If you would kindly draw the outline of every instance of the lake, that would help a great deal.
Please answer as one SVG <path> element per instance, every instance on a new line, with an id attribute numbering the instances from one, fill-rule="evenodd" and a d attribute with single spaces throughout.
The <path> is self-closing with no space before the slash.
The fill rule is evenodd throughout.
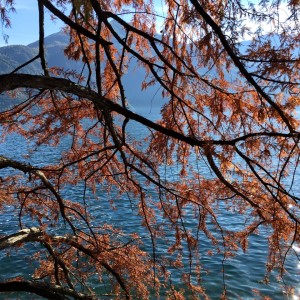
<path id="1" fill-rule="evenodd" d="M 300 294 L 300 278 L 298 261 L 295 256 L 287 258 L 287 273 L 283 280 L 278 280 L 276 272 L 272 273 L 269 284 L 264 283 L 265 268 L 266 258 L 268 254 L 267 240 L 262 230 L 259 235 L 254 234 L 250 237 L 248 253 L 238 252 L 236 257 L 226 260 L 224 264 L 225 278 L 222 273 L 222 255 L 208 256 L 207 251 L 214 248 L 204 235 L 200 237 L 200 245 L 199 250 L 203 267 L 202 272 L 203 285 L 211 299 L 219 299 L 225 281 L 229 299 L 254 299 L 253 290 L 257 290 L 265 296 L 269 296 L 273 299 L 289 299 L 284 292 L 286 286 L 294 286 L 295 292 L 293 300 L 300 299 L 296 294 Z M 152 250 L 151 241 L 148 233 L 142 225 L 136 209 L 128 199 L 117 199 L 114 203 L 116 209 L 112 210 L 109 200 L 114 197 L 113 192 L 108 196 L 100 186 L 97 192 L 98 201 L 91 200 L 89 205 L 94 216 L 99 218 L 101 223 L 111 223 L 116 227 L 122 229 L 124 233 L 138 232 L 144 243 L 144 247 L 150 254 Z M 10 256 L 5 256 L 0 252 L 0 280 L 15 276 L 27 276 L 33 267 L 30 262 L 30 249 L 26 251 L 13 252 Z M 0 154 L 18 160 L 26 161 L 29 154 L 30 145 L 27 145 L 22 137 L 12 134 L 5 143 L 0 144 Z M 58 159 L 61 151 L 69 145 L 67 140 L 57 148 L 43 146 L 37 151 L 30 154 L 30 163 L 40 166 Z M 18 226 L 17 216 L 13 214 L 13 210 L 7 206 L 4 214 L 0 215 L 0 234 L 10 234 L 16 231 Z M 241 220 L 225 209 L 220 217 L 220 221 L 227 224 L 228 228 L 236 229 L 243 225 Z M 82 199 L 83 185 L 79 185 L 64 191 L 64 196 L 74 199 Z M 139 136 L 147 133 L 132 122 L 129 126 L 131 136 Z M 157 118 L 157 111 L 143 111 L 144 115 L 153 119 Z M 186 224 L 187 228 L 193 230 L 196 225 L 192 216 Z M 180 286 L 180 277 L 174 273 L 172 280 L 175 285 Z M 158 245 L 157 256 L 165 255 L 166 249 Z M 9 295 L 0 295 L 0 299 L 16 299 L 17 294 Z M 23 294 L 20 299 L 40 299 L 29 294 Z M 96 293 L 102 293 L 105 289 L 100 286 L 95 286 Z M 174 169 L 167 174 L 170 180 L 176 175 Z M 9 170 L 0 170 L 0 176 L 4 176 Z M 38 247 L 36 244 L 31 247 Z"/>

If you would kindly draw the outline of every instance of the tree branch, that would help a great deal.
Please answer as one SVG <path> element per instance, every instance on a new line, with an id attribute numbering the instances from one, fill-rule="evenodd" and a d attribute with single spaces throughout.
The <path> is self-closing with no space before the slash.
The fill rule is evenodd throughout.
<path id="1" fill-rule="evenodd" d="M 46 249 L 49 241 L 56 243 L 63 244 L 63 243 L 75 248 L 80 252 L 93 259 L 98 263 L 112 275 L 116 280 L 125 293 L 125 298 L 129 300 L 130 298 L 130 294 L 127 288 L 124 280 L 120 274 L 107 262 L 97 257 L 97 251 L 85 247 L 81 244 L 76 241 L 76 238 L 63 236 L 56 236 L 48 235 L 44 233 L 39 228 L 31 227 L 33 228 L 20 230 L 19 232 L 0 238 L 0 250 L 7 248 L 16 246 L 18 244 L 25 242 L 39 242 L 43 244 L 47 241 Z M 75 299 L 94 299 L 93 297 L 84 295 L 78 293 L 72 289 L 63 288 L 57 285 L 51 286 L 50 290 L 54 290 L 54 292 L 58 292 L 64 295 L 69 295 L 75 297 Z M 30 291 L 38 294 L 38 288 L 35 292 L 36 285 L 32 286 L 32 282 L 27 282 L 20 285 L 20 291 Z M 2 283 L 2 288 L 0 282 L 0 292 L 14 291 L 18 291 L 18 289 L 8 290 L 11 286 L 6 283 Z M 66 299 L 64 298 L 51 298 L 47 297 L 50 299 Z M 37 286 L 38 287 L 42 284 L 40 282 Z M 54 252 L 51 254 L 55 256 Z M 26 288 L 30 289 L 31 290 L 26 290 Z M 60 265 L 62 262 L 60 259 Z"/>
<path id="2" fill-rule="evenodd" d="M 216 23 L 214 21 L 204 9 L 198 1 L 199 0 L 190 0 L 190 1 L 197 11 L 205 21 L 213 30 L 220 40 L 224 48 L 232 60 L 235 65 L 246 79 L 265 100 L 274 108 L 287 126 L 290 132 L 294 132 L 294 129 L 283 110 L 279 106 L 279 105 L 272 100 L 268 94 L 266 94 L 253 78 L 242 63 L 239 58 L 234 52 L 232 48 L 228 42 L 219 25 Z"/>
<path id="3" fill-rule="evenodd" d="M 73 29 L 87 37 L 95 41 L 97 41 L 104 45 L 112 45 L 112 43 L 107 41 L 100 37 L 98 37 L 94 34 L 85 28 L 74 22 L 69 18 L 66 16 L 59 10 L 47 0 L 40 0 L 41 3 L 50 11 L 62 21 Z"/>
<path id="4" fill-rule="evenodd" d="M 70 289 L 60 286 L 56 285 L 52 285 L 45 282 L 39 283 L 41 282 L 27 281 L 18 281 L 14 280 L 16 281 L 0 282 L 0 293 L 7 292 L 16 292 L 20 291 L 32 293 L 48 299 L 57 300 L 64 300 L 69 299 L 65 296 L 70 296 L 76 299 L 88 300 L 92 300 L 96 299 L 94 296 L 82 294 Z"/>
<path id="5" fill-rule="evenodd" d="M 0 155 L 0 169 L 6 168 L 9 167 L 22 171 L 25 173 L 30 173 L 36 175 L 43 183 L 47 189 L 49 189 L 56 199 L 58 203 L 60 210 L 62 216 L 64 220 L 66 220 L 72 229 L 74 231 L 75 231 L 75 227 L 74 226 L 65 213 L 65 207 L 63 199 L 42 171 L 28 164 L 22 163 L 18 161 L 10 159 L 4 156 Z M 18 74 L 14 74 L 11 76 L 15 76 Z"/>
<path id="6" fill-rule="evenodd" d="M 202 140 L 179 133 L 171 129 L 162 126 L 140 115 L 135 113 L 87 88 L 79 85 L 67 79 L 24 74 L 9 74 L 5 75 L 0 75 L 0 80 L 1 84 L 0 89 L 0 93 L 22 87 L 29 88 L 41 89 L 58 90 L 62 92 L 66 92 L 92 101 L 98 108 L 110 111 L 114 111 L 129 119 L 134 120 L 146 126 L 173 138 L 187 143 L 192 146 L 196 146 L 203 147 L 209 144 L 220 145 L 234 145 L 238 142 L 252 137 L 263 136 L 281 136 L 294 138 L 300 135 L 300 133 L 270 133 L 266 132 L 249 134 L 232 140 Z"/>
<path id="7" fill-rule="evenodd" d="M 40 236 L 42 232 L 39 228 L 33 227 L 29 229 L 23 229 L 16 233 L 0 238 L 0 250 L 2 250 L 6 248 L 12 247 L 18 244 L 25 242 L 36 241 L 36 238 Z"/>

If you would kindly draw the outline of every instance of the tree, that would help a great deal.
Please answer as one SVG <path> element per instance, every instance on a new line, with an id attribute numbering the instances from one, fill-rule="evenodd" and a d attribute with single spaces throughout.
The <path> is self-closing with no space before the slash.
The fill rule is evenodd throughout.
<path id="1" fill-rule="evenodd" d="M 8 205 L 19 219 L 14 233 L 4 234 L 0 240 L 0 249 L 9 253 L 14 249 L 28 248 L 35 269 L 30 280 L 26 275 L 0 282 L 0 292 L 23 291 L 54 299 L 97 299 L 92 285 L 99 281 L 118 299 L 146 299 L 155 293 L 169 299 L 178 299 L 209 296 L 202 284 L 201 254 L 199 248 L 204 237 L 211 242 L 211 254 L 223 255 L 223 263 L 241 249 L 246 252 L 251 234 L 267 231 L 268 243 L 267 274 L 277 268 L 284 275 L 286 256 L 293 253 L 293 246 L 299 242 L 299 191 L 296 184 L 299 171 L 299 120 L 296 110 L 299 104 L 299 1 L 261 1 L 256 5 L 238 0 L 218 1 L 191 0 L 187 1 L 165 0 L 165 15 L 157 13 L 153 1 L 38 0 L 39 16 L 39 54 L 7 75 L 0 75 L 0 92 L 23 99 L 0 113 L 2 137 L 16 132 L 29 141 L 31 149 L 42 152 L 45 146 L 66 145 L 48 165 L 37 165 L 13 154 L 0 157 L 0 168 L 10 170 L 1 175 L 1 210 L 4 214 Z M 69 37 L 69 44 L 65 51 L 66 59 L 82 61 L 82 73 L 48 66 L 44 46 L 44 10 L 65 23 L 64 31 Z M 140 90 L 157 85 L 162 96 L 160 119 L 152 120 L 133 110 L 124 81 L 126 74 L 135 64 L 146 72 Z M 124 235 L 113 223 L 107 224 L 100 209 L 94 214 L 99 189 L 109 202 L 113 196 L 112 209 L 123 201 L 131 201 L 134 218 L 140 218 L 151 242 L 151 251 L 146 251 L 138 234 Z M 0 1 L 2 24 L 10 26 L 9 13 L 14 7 L 14 0 Z M 37 60 L 41 63 L 42 75 L 23 74 L 24 67 Z M 225 212 L 241 220 L 242 226 L 234 229 L 220 220 Z M 131 136 L 128 129 L 133 122 L 147 132 L 147 137 Z M 171 281 L 173 272 L 181 272 L 185 289 L 179 290 Z M 66 191 L 74 185 L 82 193 L 81 197 L 67 195 Z M 221 297 L 228 297 L 225 278 Z M 144 106 L 149 106 L 152 99 L 139 99 Z M 281 16 L 282 4 L 286 10 L 286 19 Z M 248 36 L 252 39 L 246 43 L 240 42 Z M 265 27 L 272 28 L 270 32 L 264 32 Z M 165 255 L 158 254 L 159 247 Z M 161 33 L 157 34 L 161 22 Z"/>

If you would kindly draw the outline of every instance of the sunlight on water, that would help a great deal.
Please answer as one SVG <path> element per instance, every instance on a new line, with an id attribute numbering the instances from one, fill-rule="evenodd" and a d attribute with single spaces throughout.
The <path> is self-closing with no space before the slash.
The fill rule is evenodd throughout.
<path id="1" fill-rule="evenodd" d="M 294 251 L 299 252 L 300 252 L 300 247 L 299 247 L 295 245 L 292 246 L 292 247 Z"/>
<path id="2" fill-rule="evenodd" d="M 295 288 L 295 291 L 293 295 L 292 294 L 292 299 L 295 300 L 300 300 L 300 287 L 296 290 Z M 292 248 L 295 252 L 298 258 L 298 253 L 300 253 L 300 247 L 296 245 L 292 245 Z M 300 269 L 300 262 L 298 261 L 297 267 L 295 269 L 296 273 L 299 274 L 299 270 L 298 272 L 297 269 Z"/>

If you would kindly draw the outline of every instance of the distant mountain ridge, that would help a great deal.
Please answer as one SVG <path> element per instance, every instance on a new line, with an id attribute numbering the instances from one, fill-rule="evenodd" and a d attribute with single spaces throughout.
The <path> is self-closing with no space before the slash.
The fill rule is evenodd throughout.
<path id="1" fill-rule="evenodd" d="M 159 109 L 167 100 L 162 98 L 161 93 L 161 88 L 159 84 L 155 84 L 142 91 L 141 86 L 146 74 L 144 68 L 139 68 L 137 63 L 134 62 L 136 61 L 133 57 L 130 61 L 127 74 L 123 75 L 123 81 L 127 100 L 131 108 L 135 108 L 139 109 L 145 107 L 150 107 L 150 110 L 154 109 L 157 113 Z M 69 71 L 74 70 L 80 73 L 82 70 L 82 61 L 74 61 L 66 59 L 64 52 L 65 47 L 69 44 L 69 36 L 61 31 L 45 37 L 44 41 L 48 66 L 49 67 L 59 67 Z M 13 45 L 0 47 L 0 74 L 8 73 L 11 72 L 19 66 L 36 56 L 38 53 L 39 42 L 37 41 L 26 45 Z M 40 61 L 38 59 L 18 71 L 19 73 L 42 74 L 42 70 L 40 65 Z M 239 46 L 240 53 L 245 53 L 250 41 L 244 41 Z M 233 68 L 228 73 L 224 73 L 235 79 L 238 76 L 237 69 Z M 122 37 L 122 29 L 118 23 L 114 26 L 120 35 Z M 274 36 L 273 40 L 274 46 L 279 42 L 278 37 Z M 203 74 L 207 74 L 207 70 L 203 69 Z"/>
<path id="2" fill-rule="evenodd" d="M 131 60 L 128 72 L 123 78 L 124 82 L 126 97 L 130 107 L 139 109 L 147 106 L 149 108 L 158 112 L 160 107 L 167 100 L 163 100 L 161 94 L 159 85 L 157 84 L 148 88 L 146 91 L 142 91 L 141 86 L 145 73 L 144 69 L 138 67 L 134 64 L 134 60 Z M 68 44 L 69 40 L 69 36 L 62 32 L 58 32 L 45 37 L 44 41 L 48 67 L 60 67 L 66 70 L 74 70 L 78 72 L 82 72 L 82 61 L 72 61 L 65 58 L 64 51 L 65 48 Z M 33 58 L 38 54 L 38 41 L 26 45 L 13 45 L 0 47 L 0 74 L 9 73 L 11 72 L 21 65 Z M 40 64 L 40 60 L 38 59 L 18 71 L 18 73 L 42 74 L 42 70 Z"/>
<path id="3" fill-rule="evenodd" d="M 22 45 L 13 45 L 11 46 L 5 46 L 0 48 L 0 74 L 9 73 L 16 69 L 17 67 L 35 57 L 38 53 L 38 49 Z M 24 68 L 23 72 L 27 73 L 36 74 L 40 73 L 39 61 L 35 61 Z"/>
<path id="4" fill-rule="evenodd" d="M 0 47 L 0 74 L 7 73 L 11 72 L 17 67 L 28 61 L 34 57 L 38 54 L 38 49 L 39 45 L 38 41 L 37 41 L 26 46 L 24 45 L 12 45 L 8 46 Z M 82 65 L 78 62 L 72 61 L 67 60 L 64 55 L 64 49 L 68 43 L 68 36 L 62 32 L 58 32 L 48 36 L 45 39 L 45 50 L 47 58 L 48 66 L 51 67 L 55 66 L 59 67 L 63 67 L 67 69 L 78 69 Z M 40 65 L 40 61 L 36 60 L 19 71 L 20 73 L 41 74 L 42 72 Z"/>

